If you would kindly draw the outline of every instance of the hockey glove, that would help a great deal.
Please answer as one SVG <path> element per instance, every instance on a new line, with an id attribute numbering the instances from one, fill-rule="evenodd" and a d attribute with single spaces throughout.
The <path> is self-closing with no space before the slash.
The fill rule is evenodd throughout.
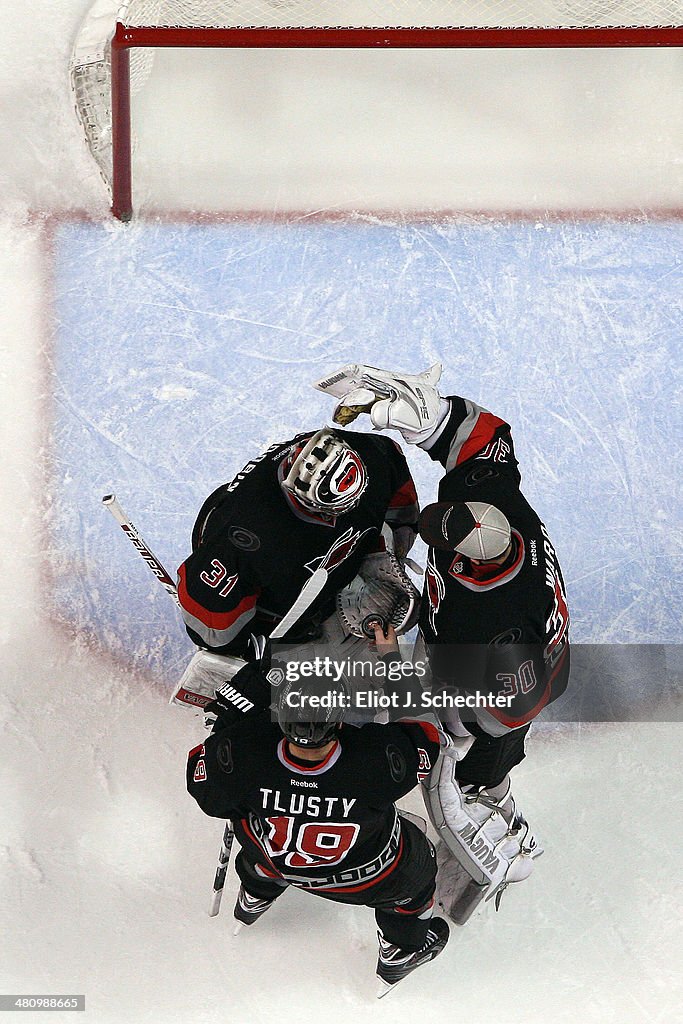
<path id="1" fill-rule="evenodd" d="M 401 374 L 362 364 L 353 364 L 342 368 L 314 385 L 317 389 L 342 399 L 334 412 L 333 421 L 346 426 L 362 412 L 368 412 L 376 429 L 396 429 L 409 444 L 420 444 L 428 440 L 447 415 L 448 405 L 440 396 L 437 386 L 442 370 L 441 363 L 437 363 L 419 375 Z"/>
<path id="2" fill-rule="evenodd" d="M 250 639 L 250 660 L 233 676 L 216 689 L 216 698 L 204 708 L 205 714 L 214 714 L 217 718 L 217 724 L 220 728 L 238 721 L 251 712 L 265 710 L 270 704 L 270 685 L 265 677 L 270 665 L 271 658 L 269 641 L 263 636 L 252 635 Z"/>

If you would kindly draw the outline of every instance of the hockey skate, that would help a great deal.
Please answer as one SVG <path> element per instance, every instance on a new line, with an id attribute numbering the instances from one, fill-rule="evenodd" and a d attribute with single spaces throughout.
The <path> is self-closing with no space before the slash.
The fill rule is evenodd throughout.
<path id="1" fill-rule="evenodd" d="M 436 917 L 430 921 L 429 929 L 425 943 L 419 951 L 407 952 L 399 947 L 386 941 L 378 931 L 379 951 L 376 974 L 380 981 L 380 987 L 376 997 L 382 998 L 413 971 L 424 964 L 436 958 L 444 949 L 449 937 L 449 927 L 444 919 Z"/>
<path id="2" fill-rule="evenodd" d="M 240 887 L 234 909 L 233 914 L 237 923 L 233 934 L 238 934 L 241 930 L 243 926 L 251 926 L 272 906 L 275 901 L 271 900 L 260 899 L 252 896 L 246 892 L 244 885 L 240 885 Z"/>

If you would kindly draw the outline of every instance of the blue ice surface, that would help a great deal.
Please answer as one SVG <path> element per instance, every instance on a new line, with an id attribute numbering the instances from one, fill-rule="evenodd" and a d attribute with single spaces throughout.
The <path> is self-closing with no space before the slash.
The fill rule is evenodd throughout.
<path id="1" fill-rule="evenodd" d="M 527 496 L 546 523 L 565 570 L 575 641 L 646 644 L 678 642 L 683 614 L 679 571 L 681 542 L 680 370 L 683 222 L 501 222 L 474 220 L 417 223 L 360 218 L 342 223 L 294 217 L 290 222 L 246 221 L 203 223 L 63 224 L 55 235 L 53 554 L 57 612 L 78 634 L 92 637 L 139 669 L 173 682 L 193 649 L 168 598 L 100 503 L 103 494 L 115 490 L 143 536 L 172 574 L 189 551 L 191 526 L 204 497 L 270 444 L 329 420 L 332 404 L 309 384 L 342 364 L 357 361 L 417 372 L 437 360 L 444 363 L 443 391 L 469 397 L 511 422 Z M 434 498 L 440 472 L 422 451 L 407 450 L 423 504 Z"/>

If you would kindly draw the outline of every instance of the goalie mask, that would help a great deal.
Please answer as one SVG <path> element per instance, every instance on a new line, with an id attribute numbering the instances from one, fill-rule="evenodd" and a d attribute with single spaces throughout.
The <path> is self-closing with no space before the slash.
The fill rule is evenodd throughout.
<path id="1" fill-rule="evenodd" d="M 338 437 L 328 428 L 323 428 L 312 436 L 303 449 L 294 459 L 282 484 L 282 488 L 305 507 L 319 513 L 331 515 L 341 515 L 353 509 L 359 502 L 368 482 L 367 470 L 360 456 L 344 441 Z"/>

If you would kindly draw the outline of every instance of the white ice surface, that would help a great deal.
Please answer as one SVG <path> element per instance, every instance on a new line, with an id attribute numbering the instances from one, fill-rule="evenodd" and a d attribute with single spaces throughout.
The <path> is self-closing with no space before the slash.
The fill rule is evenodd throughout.
<path id="1" fill-rule="evenodd" d="M 210 922 L 205 912 L 221 825 L 202 817 L 183 792 L 183 753 L 198 738 L 195 720 L 169 711 L 159 693 L 51 628 L 45 617 L 43 466 L 46 404 L 45 348 L 51 327 L 39 223 L 27 214 L 78 208 L 102 215 L 107 207 L 72 120 L 66 78 L 66 58 L 86 0 L 5 1 L 1 68 L 0 374 L 2 481 L 0 492 L 0 640 L 2 644 L 0 902 L 0 992 L 86 992 L 89 1020 L 96 1022 L 266 1022 L 285 1014 L 305 1023 L 355 1020 L 407 1024 L 417 1018 L 499 1023 L 667 1024 L 680 1020 L 680 725 L 598 726 L 539 732 L 528 760 L 516 772 L 517 792 L 548 847 L 532 881 L 508 895 L 499 916 L 487 915 L 456 934 L 442 958 L 379 1005 L 374 1000 L 372 915 L 291 893 L 254 932 L 233 940 L 228 916 Z M 404 55 L 396 102 L 382 105 L 382 130 L 397 108 L 433 109 L 445 94 L 478 142 L 461 153 L 468 172 L 451 191 L 452 164 L 436 162 L 426 187 L 421 162 L 434 134 L 420 144 L 412 173 L 400 162 L 381 171 L 387 148 L 374 164 L 347 134 L 315 161 L 330 124 L 327 119 L 282 167 L 274 159 L 274 143 L 261 146 L 255 130 L 286 137 L 290 118 L 268 66 L 239 79 L 241 122 L 234 110 L 219 155 L 214 144 L 185 146 L 186 135 L 165 127 L 158 148 L 173 136 L 188 160 L 176 176 L 172 157 L 153 168 L 154 146 L 141 143 L 141 192 L 156 208 L 349 204 L 373 208 L 392 206 L 466 205 L 474 181 L 473 206 L 680 205 L 680 54 L 627 54 L 623 78 L 614 72 L 618 54 L 597 55 L 589 85 L 584 63 L 564 54 L 559 81 L 540 55 L 520 62 L 516 90 L 494 89 L 463 72 L 454 94 L 439 88 L 441 72 L 422 72 L 422 55 Z M 386 86 L 362 56 L 353 81 L 357 104 L 378 102 Z M 287 85 L 306 113 L 312 106 L 307 72 Z M 346 110 L 347 74 L 334 78 L 335 118 Z M 543 106 L 548 82 L 563 102 L 551 108 L 553 133 Z M 180 93 L 172 69 L 155 88 Z M 235 886 L 232 874 L 224 905 L 229 910 Z"/>

